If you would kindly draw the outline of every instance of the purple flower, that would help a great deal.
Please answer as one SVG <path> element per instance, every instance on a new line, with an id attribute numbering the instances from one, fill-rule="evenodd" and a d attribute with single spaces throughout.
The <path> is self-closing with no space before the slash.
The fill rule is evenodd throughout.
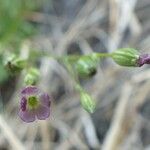
<path id="1" fill-rule="evenodd" d="M 19 113 L 20 118 L 25 122 L 32 122 L 36 120 L 36 118 L 40 120 L 44 120 L 49 117 L 50 113 L 50 107 L 51 103 L 50 98 L 48 94 L 44 93 L 39 89 L 35 86 L 27 86 L 29 87 L 25 87 L 21 92 L 21 99 Z"/>
<path id="2" fill-rule="evenodd" d="M 141 56 L 140 54 L 138 61 L 137 62 L 139 67 L 143 66 L 145 64 L 150 64 L 150 54 L 142 54 Z"/>

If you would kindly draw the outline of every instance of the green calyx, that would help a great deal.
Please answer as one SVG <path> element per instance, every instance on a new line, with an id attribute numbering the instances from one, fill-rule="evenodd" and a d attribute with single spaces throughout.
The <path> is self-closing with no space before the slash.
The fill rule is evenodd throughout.
<path id="1" fill-rule="evenodd" d="M 13 74 L 19 73 L 21 71 L 25 68 L 27 63 L 25 59 L 21 59 L 21 58 L 13 54 L 9 56 L 5 62 L 5 65 L 8 71 Z"/>
<path id="2" fill-rule="evenodd" d="M 76 61 L 75 65 L 75 69 L 79 77 L 84 77 L 82 78 L 90 77 L 96 74 L 97 70 L 97 67 L 99 59 L 95 53 L 93 53 L 93 54 L 85 56 L 83 56 Z"/>
<path id="3" fill-rule="evenodd" d="M 32 109 L 37 108 L 37 107 L 39 104 L 38 100 L 36 96 L 30 96 L 28 99 L 28 105 L 30 109 Z"/>
<path id="4" fill-rule="evenodd" d="M 130 48 L 122 48 L 124 49 L 119 49 L 113 52 L 112 54 L 112 58 L 118 65 L 123 66 L 133 67 L 137 67 L 137 61 L 139 57 L 139 54 L 137 50 Z"/>
<path id="5" fill-rule="evenodd" d="M 27 72 L 26 76 L 25 74 L 24 83 L 27 85 L 35 85 L 39 79 L 40 74 L 38 69 L 34 68 L 30 68 Z"/>
<path id="6" fill-rule="evenodd" d="M 93 113 L 95 109 L 96 105 L 94 101 L 90 95 L 85 92 L 81 92 L 80 99 L 82 107 L 88 112 L 91 113 Z"/>

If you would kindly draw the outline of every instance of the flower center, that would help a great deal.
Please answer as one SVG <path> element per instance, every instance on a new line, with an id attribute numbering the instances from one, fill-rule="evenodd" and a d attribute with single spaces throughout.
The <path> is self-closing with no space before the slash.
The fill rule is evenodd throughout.
<path id="1" fill-rule="evenodd" d="M 36 96 L 30 96 L 28 99 L 28 104 L 29 108 L 31 108 L 32 109 L 37 107 L 39 103 L 38 104 L 38 100 Z"/>

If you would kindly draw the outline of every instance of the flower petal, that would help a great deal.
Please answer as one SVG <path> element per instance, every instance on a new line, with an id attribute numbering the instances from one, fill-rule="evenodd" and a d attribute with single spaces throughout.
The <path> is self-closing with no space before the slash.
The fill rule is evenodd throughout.
<path id="1" fill-rule="evenodd" d="M 40 92 L 39 89 L 35 86 L 29 86 L 25 88 L 21 91 L 22 96 L 23 95 L 36 95 Z"/>
<path id="2" fill-rule="evenodd" d="M 39 120 L 44 120 L 49 117 L 50 113 L 50 108 L 42 105 L 40 105 L 38 109 L 36 111 L 36 115 Z"/>
<path id="3" fill-rule="evenodd" d="M 27 101 L 26 97 L 22 97 L 20 105 L 21 110 L 24 111 L 26 110 Z"/>
<path id="4" fill-rule="evenodd" d="M 28 123 L 31 122 L 35 121 L 36 117 L 35 119 L 35 113 L 32 111 L 26 111 L 28 110 L 24 111 L 20 110 L 18 115 L 20 116 L 20 117 L 23 121 Z"/>
<path id="5" fill-rule="evenodd" d="M 145 64 L 150 64 L 150 54 L 144 54 L 140 55 L 140 56 L 138 60 L 138 64 L 140 67 L 144 65 Z"/>
<path id="6" fill-rule="evenodd" d="M 50 107 L 51 103 L 50 98 L 48 94 L 45 93 L 40 96 L 40 100 L 41 104 L 45 106 Z"/>

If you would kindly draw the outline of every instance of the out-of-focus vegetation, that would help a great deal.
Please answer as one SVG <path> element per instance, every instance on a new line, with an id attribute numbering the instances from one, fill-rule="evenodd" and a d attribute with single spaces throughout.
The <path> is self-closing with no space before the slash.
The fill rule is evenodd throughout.
<path id="1" fill-rule="evenodd" d="M 12 0 L 14 1 L 8 0 L 1 0 L 0 3 L 0 41 L 1 45 L 8 46 L 18 46 L 19 43 L 20 45 L 21 40 L 22 40 L 30 36 L 34 33 L 35 29 L 32 24 L 28 22 L 27 17 L 29 13 L 32 13 L 32 10 L 36 10 L 38 8 L 39 4 L 37 0 L 31 0 L 33 1 L 27 0 Z"/>
<path id="2" fill-rule="evenodd" d="M 2 58 L 2 56 L 0 56 L 0 83 L 2 83 L 7 79 L 8 75 L 3 65 Z"/>
<path id="3" fill-rule="evenodd" d="M 8 74 L 6 70 L 3 65 L 3 62 L 5 58 L 3 51 L 4 52 L 8 51 L 11 52 L 19 53 L 20 47 L 23 41 L 37 33 L 37 29 L 33 23 L 28 20 L 28 16 L 33 13 L 32 12 L 37 10 L 40 9 L 41 5 L 41 1 L 39 0 L 1 0 L 0 3 L 0 74 L 1 72 L 0 79 L 0 83 L 4 82 L 7 78 L 8 76 Z"/>

